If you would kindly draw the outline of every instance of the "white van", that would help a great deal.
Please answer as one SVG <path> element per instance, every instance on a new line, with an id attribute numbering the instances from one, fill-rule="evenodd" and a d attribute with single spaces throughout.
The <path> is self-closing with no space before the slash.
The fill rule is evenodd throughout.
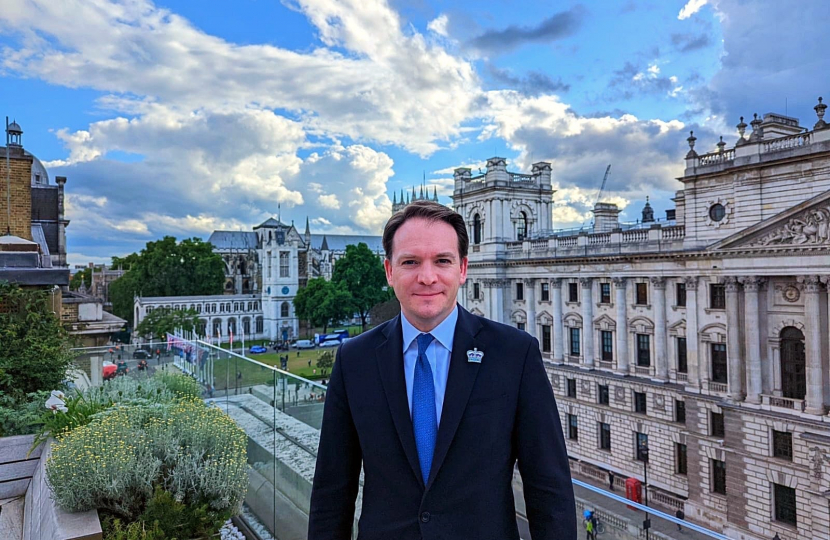
<path id="1" fill-rule="evenodd" d="M 307 340 L 299 340 L 295 343 L 295 347 L 298 349 L 311 349 L 315 348 L 315 344 L 310 340 L 305 339 Z"/>

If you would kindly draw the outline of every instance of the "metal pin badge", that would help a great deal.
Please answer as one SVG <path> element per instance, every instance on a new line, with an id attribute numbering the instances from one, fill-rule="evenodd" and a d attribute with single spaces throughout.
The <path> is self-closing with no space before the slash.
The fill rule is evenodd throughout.
<path id="1" fill-rule="evenodd" d="M 484 355 L 484 351 L 479 351 L 475 348 L 472 350 L 468 350 L 467 353 L 468 362 L 473 363 L 481 363 Z"/>

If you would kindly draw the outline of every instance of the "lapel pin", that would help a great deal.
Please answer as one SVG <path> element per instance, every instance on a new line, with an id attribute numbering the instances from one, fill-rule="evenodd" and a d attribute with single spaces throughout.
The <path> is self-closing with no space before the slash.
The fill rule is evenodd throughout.
<path id="1" fill-rule="evenodd" d="M 476 363 L 480 364 L 482 361 L 484 355 L 484 351 L 479 351 L 475 348 L 472 350 L 468 350 L 467 353 L 468 362 L 472 363 Z"/>

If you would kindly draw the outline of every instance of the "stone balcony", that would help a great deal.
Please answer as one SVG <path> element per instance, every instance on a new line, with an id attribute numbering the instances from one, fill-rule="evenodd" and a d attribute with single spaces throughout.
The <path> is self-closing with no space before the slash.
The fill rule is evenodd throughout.
<path id="1" fill-rule="evenodd" d="M 685 233 L 685 226 L 672 224 L 670 225 L 655 224 L 648 228 L 639 228 L 600 233 L 581 232 L 574 235 L 563 235 L 555 234 L 549 238 L 506 243 L 505 256 L 509 259 L 598 256 L 661 251 L 681 250 Z"/>

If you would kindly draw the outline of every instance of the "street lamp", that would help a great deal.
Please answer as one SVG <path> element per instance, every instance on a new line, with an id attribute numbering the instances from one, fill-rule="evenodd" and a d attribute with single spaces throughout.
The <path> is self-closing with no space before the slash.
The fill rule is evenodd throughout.
<path id="1" fill-rule="evenodd" d="M 648 507 L 648 489 L 647 468 L 649 457 L 649 449 L 647 443 L 644 441 L 640 441 L 640 454 L 644 469 L 644 506 Z M 650 514 L 646 509 L 646 516 L 643 523 L 643 527 L 646 533 L 646 540 L 649 540 L 650 534 Z"/>

